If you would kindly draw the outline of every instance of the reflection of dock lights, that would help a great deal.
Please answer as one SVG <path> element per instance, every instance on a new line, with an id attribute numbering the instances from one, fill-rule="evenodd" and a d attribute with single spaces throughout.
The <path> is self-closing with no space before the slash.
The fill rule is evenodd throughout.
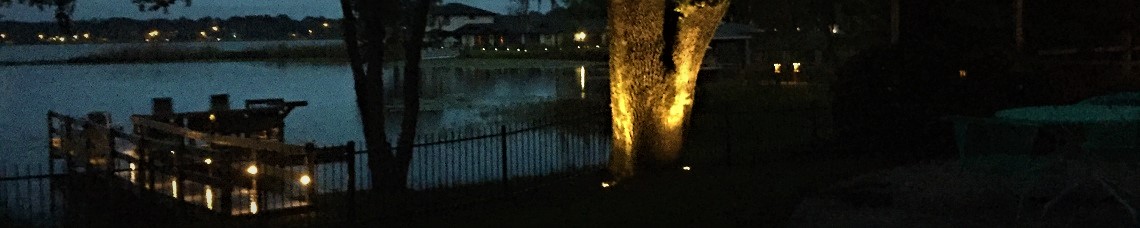
<path id="1" fill-rule="evenodd" d="M 303 185 L 307 186 L 308 185 L 311 183 L 311 177 L 310 179 L 309 175 L 304 175 L 299 178 L 299 182 Z"/>
<path id="2" fill-rule="evenodd" d="M 258 170 L 259 171 L 256 165 L 250 165 L 246 170 L 246 172 L 252 175 L 254 175 L 258 174 Z"/>
<path id="3" fill-rule="evenodd" d="M 781 67 L 782 65 L 778 63 L 774 63 L 776 64 L 773 64 L 774 68 L 774 73 L 778 73 L 777 74 L 781 73 Z"/>

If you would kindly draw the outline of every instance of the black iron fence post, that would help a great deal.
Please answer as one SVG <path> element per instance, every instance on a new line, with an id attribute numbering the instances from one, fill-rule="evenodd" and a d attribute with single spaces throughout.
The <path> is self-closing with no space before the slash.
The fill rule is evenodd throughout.
<path id="1" fill-rule="evenodd" d="M 509 180 L 508 159 L 507 136 L 507 129 L 505 125 L 501 125 L 500 129 L 501 161 L 501 179 L 503 183 L 504 190 L 509 190 L 510 188 Z"/>
<path id="2" fill-rule="evenodd" d="M 308 142 L 305 146 L 305 152 L 306 154 L 304 163 L 306 169 L 301 178 L 302 178 L 301 182 L 303 186 L 305 193 L 306 200 L 311 207 L 315 207 L 314 201 L 316 197 L 316 193 L 315 189 L 316 181 L 315 157 L 316 151 L 314 144 Z M 305 177 L 309 177 L 306 184 Z"/>
<path id="3" fill-rule="evenodd" d="M 348 218 L 351 222 L 355 220 L 356 212 L 356 208 L 355 203 L 356 199 L 356 169 L 355 171 L 356 163 L 355 161 L 356 157 L 356 147 L 354 141 L 349 141 L 347 144 L 348 150 L 347 148 L 344 155 L 347 159 L 347 171 L 348 177 L 347 184 L 346 203 Z"/>
<path id="4" fill-rule="evenodd" d="M 54 174 L 55 170 L 54 169 L 54 160 L 53 155 L 57 153 L 57 149 L 54 145 L 54 138 L 57 131 L 54 125 L 53 116 L 54 118 L 54 114 L 51 110 L 47 114 L 48 138 L 47 137 L 49 151 L 48 158 L 48 164 L 49 174 Z"/>

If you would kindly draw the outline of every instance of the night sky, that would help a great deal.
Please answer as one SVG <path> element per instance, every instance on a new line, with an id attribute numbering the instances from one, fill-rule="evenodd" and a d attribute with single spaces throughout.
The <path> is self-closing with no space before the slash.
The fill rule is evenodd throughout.
<path id="1" fill-rule="evenodd" d="M 341 18 L 338 0 L 309 1 L 232 0 L 194 0 L 192 7 L 184 7 L 180 4 L 176 7 L 171 7 L 168 15 L 161 12 L 139 12 L 136 6 L 125 0 L 110 1 L 104 0 L 78 0 L 77 7 L 74 18 L 81 20 L 97 18 L 123 17 L 140 19 L 153 18 L 176 18 L 183 17 L 194 19 L 205 17 L 214 17 L 227 18 L 233 16 L 256 15 L 272 15 L 285 14 L 295 19 L 299 19 L 308 16 L 322 16 L 332 18 Z M 28 21 L 53 21 L 53 14 L 50 9 L 41 10 L 23 5 L 14 4 L 7 8 L 0 7 L 0 15 L 4 16 L 1 20 Z M 506 13 L 509 1 L 503 0 L 446 0 L 443 2 L 459 2 L 499 13 Z"/>

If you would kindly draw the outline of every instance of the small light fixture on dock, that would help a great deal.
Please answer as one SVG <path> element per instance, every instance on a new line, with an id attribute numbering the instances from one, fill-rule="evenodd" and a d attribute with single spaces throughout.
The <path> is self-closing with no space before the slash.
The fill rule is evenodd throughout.
<path id="1" fill-rule="evenodd" d="M 246 172 L 252 175 L 254 175 L 258 174 L 258 169 L 256 165 L 250 165 L 246 170 Z"/>
<path id="2" fill-rule="evenodd" d="M 799 73 L 800 71 L 800 69 L 801 63 L 796 62 L 798 63 L 793 63 L 793 72 L 795 73 Z"/>
<path id="3" fill-rule="evenodd" d="M 682 169 L 686 171 L 691 171 L 691 167 L 689 166 L 683 166 Z"/>
<path id="4" fill-rule="evenodd" d="M 208 165 L 212 164 L 212 159 L 210 158 L 205 158 L 203 161 L 204 163 Z"/>
<path id="5" fill-rule="evenodd" d="M 311 183 L 311 179 L 309 175 L 303 175 L 299 178 L 299 182 L 304 186 L 306 186 L 310 184 Z"/>
<path id="6" fill-rule="evenodd" d="M 781 64 L 779 63 L 775 63 L 773 64 L 774 68 L 774 73 L 778 73 L 777 74 L 781 73 L 780 67 L 781 69 Z"/>

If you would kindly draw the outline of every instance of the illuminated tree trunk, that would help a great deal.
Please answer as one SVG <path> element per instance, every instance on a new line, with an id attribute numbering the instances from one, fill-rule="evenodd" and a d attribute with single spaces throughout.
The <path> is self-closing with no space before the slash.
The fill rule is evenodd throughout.
<path id="1" fill-rule="evenodd" d="M 639 170 L 674 163 L 680 156 L 683 128 L 691 110 L 697 75 L 707 47 L 728 7 L 728 0 L 611 0 L 609 12 L 609 25 L 611 29 L 610 52 L 611 98 L 614 143 L 609 170 L 618 180 L 632 176 Z"/>

